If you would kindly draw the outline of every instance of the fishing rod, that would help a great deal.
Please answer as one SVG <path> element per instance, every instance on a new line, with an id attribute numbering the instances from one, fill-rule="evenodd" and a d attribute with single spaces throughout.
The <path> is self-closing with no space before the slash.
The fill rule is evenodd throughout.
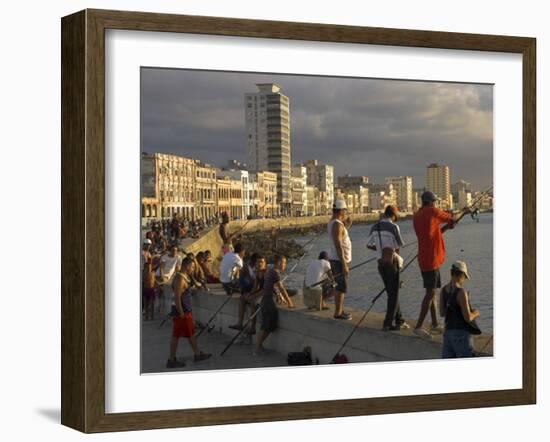
<path id="1" fill-rule="evenodd" d="M 356 331 L 374 306 L 377 300 L 387 291 L 385 287 L 372 299 L 371 304 L 368 309 L 363 315 L 360 320 L 356 323 L 352 331 L 341 346 L 332 359 L 332 363 L 340 356 L 340 352 L 343 350 Z M 403 268 L 399 273 L 403 273 L 416 259 L 418 255 L 415 255 Z"/>
<path id="2" fill-rule="evenodd" d="M 386 292 L 385 286 L 373 299 L 369 308 L 363 315 L 357 323 L 340 348 L 331 361 L 334 362 L 340 355 L 340 353 L 344 348 L 360 325 L 364 320 L 368 314 L 372 309 L 376 301 Z M 484 198 L 484 194 L 488 193 L 492 188 L 492 186 L 485 191 L 470 205 L 470 208 L 473 207 L 477 204 Z M 419 254 L 416 254 L 403 268 L 400 272 L 400 274 L 404 272 L 417 258 Z M 455 224 L 459 222 L 466 213 L 466 211 L 463 211 L 461 216 L 455 221 Z M 442 232 L 445 232 L 447 230 L 442 228 Z M 486 342 L 486 346 L 488 345 Z"/>
<path id="3" fill-rule="evenodd" d="M 493 336 L 495 335 L 491 335 L 479 352 L 475 352 L 478 354 L 483 354 L 483 353 L 485 350 L 493 340 Z"/>
<path id="4" fill-rule="evenodd" d="M 228 297 L 220 306 L 214 313 L 210 318 L 205 325 L 196 336 L 197 338 L 206 330 L 211 330 L 210 325 L 225 306 L 232 298 L 232 296 L 228 296 Z M 294 270 L 303 257 L 309 252 L 307 251 L 302 254 L 297 262 L 286 277 L 282 280 L 284 281 Z M 316 236 L 305 243 L 303 247 L 305 247 L 316 239 Z"/>
<path id="5" fill-rule="evenodd" d="M 348 273 L 356 269 L 374 261 L 378 259 L 377 255 L 368 259 L 351 267 L 348 269 Z M 310 289 L 330 281 L 329 277 L 324 279 L 308 287 L 306 287 Z M 401 249 L 404 249 L 412 246 L 417 244 L 417 240 L 416 242 L 409 243 L 401 247 Z M 333 278 L 341 277 L 343 273 L 335 275 L 334 274 Z"/>
<path id="6" fill-rule="evenodd" d="M 241 228 L 229 236 L 231 236 L 231 238 L 239 236 L 244 230 L 249 223 L 254 219 L 251 218 L 247 220 Z"/>
<path id="7" fill-rule="evenodd" d="M 305 250 L 305 247 L 312 243 L 314 241 L 319 237 L 321 233 L 325 233 L 323 232 L 317 234 L 312 238 L 302 245 L 305 251 L 304 252 L 298 259 L 291 269 L 290 270 L 285 276 L 282 280 L 281 282 L 283 282 L 295 271 L 297 267 L 304 257 L 310 253 L 312 249 L 312 246 L 309 250 Z"/>
<path id="8" fill-rule="evenodd" d="M 231 340 L 223 350 L 220 354 L 222 357 L 226 352 L 234 343 L 245 331 L 254 318 L 259 314 L 260 310 L 260 306 L 257 306 L 255 311 L 248 319 L 243 326 Z M 289 273 L 280 281 L 284 282 L 297 267 L 299 263 L 311 250 L 311 248 L 301 255 L 298 260 L 291 269 Z M 308 245 L 314 241 L 324 232 L 321 231 L 303 245 L 304 249 Z"/>
<path id="9" fill-rule="evenodd" d="M 241 330 L 238 331 L 238 332 L 231 340 L 222 351 L 219 356 L 223 356 L 226 352 L 234 343 L 244 332 L 252 321 L 259 313 L 261 309 L 259 305 L 258 305 L 255 312 L 251 315 L 250 316 L 243 326 Z"/>

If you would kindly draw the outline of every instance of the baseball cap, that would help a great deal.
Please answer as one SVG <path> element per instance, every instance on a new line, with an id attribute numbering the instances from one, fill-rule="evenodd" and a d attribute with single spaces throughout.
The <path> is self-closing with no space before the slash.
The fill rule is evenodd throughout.
<path id="1" fill-rule="evenodd" d="M 151 245 L 152 243 L 152 242 L 149 238 L 145 238 L 143 242 L 143 244 L 146 244 Z"/>
<path id="2" fill-rule="evenodd" d="M 424 191 L 421 196 L 421 200 L 425 202 L 434 202 L 438 200 L 437 196 L 432 192 L 430 191 Z"/>
<path id="3" fill-rule="evenodd" d="M 334 201 L 333 205 L 333 209 L 341 210 L 342 209 L 347 209 L 347 206 L 344 200 L 342 199 L 338 199 Z"/>
<path id="4" fill-rule="evenodd" d="M 468 272 L 466 263 L 462 261 L 455 261 L 452 265 L 451 271 L 452 270 L 459 271 L 465 274 L 466 278 L 469 279 L 470 279 Z"/>

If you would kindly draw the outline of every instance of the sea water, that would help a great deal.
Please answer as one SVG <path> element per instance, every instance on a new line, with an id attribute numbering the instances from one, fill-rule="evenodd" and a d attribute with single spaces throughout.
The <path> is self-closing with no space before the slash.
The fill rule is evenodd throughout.
<path id="1" fill-rule="evenodd" d="M 484 333 L 492 333 L 493 325 L 493 216 L 491 212 L 479 215 L 479 222 L 466 215 L 455 228 L 446 232 L 444 236 L 446 259 L 441 269 L 442 284 L 446 284 L 450 279 L 450 267 L 455 260 L 466 261 L 471 279 L 466 281 L 465 286 L 469 293 L 472 307 L 480 310 L 481 315 L 477 322 Z M 378 273 L 376 259 L 374 261 L 350 272 L 348 292 L 345 299 L 345 305 L 358 309 L 365 310 L 370 306 L 372 300 L 384 286 Z M 424 292 L 421 276 L 417 261 L 415 261 L 400 275 L 404 285 L 400 291 L 400 303 L 403 315 L 414 323 L 418 316 Z M 286 281 L 288 287 L 302 287 L 306 267 L 310 261 L 318 256 L 321 251 L 328 250 L 330 242 L 328 233 L 323 233 L 305 248 L 309 251 Z M 375 252 L 366 248 L 371 225 L 364 224 L 352 226 L 349 232 L 352 241 L 353 253 L 353 260 L 350 267 L 375 256 Z M 405 244 L 416 242 L 416 236 L 410 219 L 398 222 Z M 413 245 L 403 249 L 401 253 L 406 263 L 417 254 L 417 246 Z M 384 294 L 374 305 L 373 311 L 385 312 L 387 299 Z M 294 238 L 298 242 L 304 243 L 313 237 L 310 235 Z M 291 269 L 295 261 L 288 261 L 287 269 Z M 425 324 L 430 324 L 430 313 Z"/>

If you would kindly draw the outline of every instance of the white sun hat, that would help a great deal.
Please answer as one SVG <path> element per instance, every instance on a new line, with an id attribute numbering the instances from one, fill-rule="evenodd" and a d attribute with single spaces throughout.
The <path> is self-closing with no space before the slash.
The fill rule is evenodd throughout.
<path id="1" fill-rule="evenodd" d="M 347 209 L 347 207 L 346 202 L 342 199 L 337 199 L 334 201 L 333 208 L 334 209 L 340 210 L 343 209 Z"/>

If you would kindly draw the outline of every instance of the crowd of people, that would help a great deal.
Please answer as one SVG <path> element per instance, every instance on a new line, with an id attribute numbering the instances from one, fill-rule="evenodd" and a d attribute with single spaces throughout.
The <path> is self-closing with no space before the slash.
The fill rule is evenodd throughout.
<path id="1" fill-rule="evenodd" d="M 217 214 L 211 217 L 200 217 L 196 219 L 190 219 L 176 214 L 170 219 L 152 219 L 148 221 L 148 230 L 145 237 L 152 242 L 152 250 L 159 251 L 163 251 L 167 249 L 168 245 L 175 243 L 180 244 L 181 240 L 188 238 L 198 239 L 202 233 L 219 224 L 219 218 Z"/>
<path id="2" fill-rule="evenodd" d="M 142 252 L 143 284 L 143 308 L 145 320 L 152 320 L 158 312 L 163 318 L 168 314 L 172 316 L 172 334 L 167 367 L 174 368 L 186 365 L 175 357 L 179 338 L 188 338 L 196 363 L 212 356 L 200 351 L 195 336 L 196 325 L 192 316 L 192 290 L 209 291 L 209 284 L 221 284 L 227 296 L 239 293 L 238 321 L 230 327 L 250 340 L 255 336 L 254 354 L 265 353 L 264 342 L 278 327 L 278 308 L 283 307 L 292 309 L 295 305 L 284 284 L 283 274 L 286 268 L 286 256 L 275 254 L 272 264 L 268 265 L 265 256 L 255 253 L 247 255 L 244 246 L 235 240 L 236 234 L 230 234 L 228 216 L 224 212 L 219 228 L 222 245 L 222 258 L 218 274 L 214 268 L 212 252 L 179 253 L 178 236 L 171 224 L 153 224 L 145 239 Z M 452 229 L 470 209 L 465 207 L 460 213 L 451 214 L 436 207 L 437 196 L 430 192 L 424 192 L 421 197 L 423 205 L 414 215 L 413 224 L 418 242 L 418 264 L 425 291 L 414 333 L 421 338 L 432 339 L 434 334 L 444 333 L 442 357 L 471 357 L 474 353 L 472 338 L 479 311 L 471 308 L 468 293 L 462 285 L 469 276 L 466 263 L 458 261 L 452 265 L 449 283 L 442 288 L 440 269 L 445 259 L 445 248 L 442 234 L 448 229 Z M 331 240 L 328 250 L 322 252 L 307 265 L 303 286 L 304 305 L 311 310 L 329 310 L 328 300 L 334 300 L 334 320 L 349 320 L 353 317 L 344 307 L 352 258 L 352 243 L 349 233 L 352 222 L 343 200 L 336 200 L 333 206 L 333 215 L 326 228 Z M 387 293 L 387 307 L 382 326 L 383 331 L 396 331 L 410 328 L 403 317 L 399 304 L 400 274 L 405 264 L 400 252 L 405 245 L 397 222 L 399 215 L 396 207 L 388 206 L 377 222 L 372 225 L 365 245 L 376 253 L 379 273 Z M 159 230 L 163 235 L 167 228 L 171 242 L 169 248 L 154 242 Z M 429 311 L 431 315 L 431 325 L 428 331 L 423 326 Z M 260 318 L 259 334 L 256 333 L 258 314 Z M 438 310 L 436 293 L 439 288 L 440 293 Z M 438 315 L 444 318 L 444 328 L 440 323 Z"/>

